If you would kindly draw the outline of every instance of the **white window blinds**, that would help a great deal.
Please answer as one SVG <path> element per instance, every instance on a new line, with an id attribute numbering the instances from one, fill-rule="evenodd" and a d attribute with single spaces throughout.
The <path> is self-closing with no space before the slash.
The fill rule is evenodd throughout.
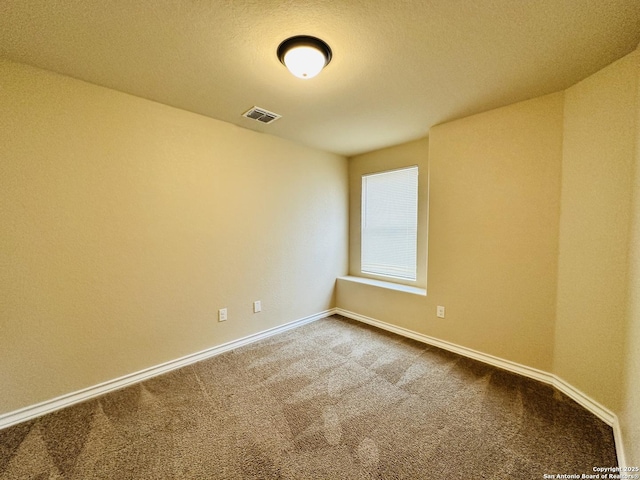
<path id="1" fill-rule="evenodd" d="M 416 281 L 417 249 L 418 168 L 418 166 L 362 176 L 361 272 Z"/>

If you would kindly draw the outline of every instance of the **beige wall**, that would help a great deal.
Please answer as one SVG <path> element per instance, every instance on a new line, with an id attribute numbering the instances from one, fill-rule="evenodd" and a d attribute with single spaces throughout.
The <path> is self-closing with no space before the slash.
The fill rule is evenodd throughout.
<path id="1" fill-rule="evenodd" d="M 620 420 L 626 449 L 627 465 L 632 466 L 640 466 L 640 321 L 640 49 L 635 54 L 635 68 L 637 83 L 635 132 L 636 139 L 635 146 L 635 160 L 634 164 L 632 214 L 630 233 L 630 251 L 628 295 L 629 295 L 626 337 L 625 373 L 623 383 L 622 405 Z"/>
<path id="2" fill-rule="evenodd" d="M 347 159 L 149 101 L 32 68 L 2 61 L 0 65 L 0 206 L 0 292 L 0 413 L 11 411 L 288 322 L 334 307 L 334 278 L 347 273 Z M 228 306 L 229 321 L 217 323 L 217 309 Z M 252 314 L 252 301 L 263 301 L 263 313 Z"/>
<path id="3" fill-rule="evenodd" d="M 558 283 L 558 298 L 553 372 L 600 403 L 615 411 L 620 410 L 623 356 L 626 322 L 628 241 L 627 233 L 630 219 L 631 183 L 636 137 L 635 125 L 637 85 L 636 56 L 630 55 L 568 89 L 565 94 L 562 199 L 561 210 Z"/>
<path id="4" fill-rule="evenodd" d="M 640 166 L 638 162 L 640 151 L 636 159 L 634 214 L 632 236 L 629 291 L 629 323 L 626 330 L 626 342 L 625 371 L 623 382 L 624 388 L 622 394 L 622 407 L 620 417 L 621 425 L 626 448 L 627 464 L 631 466 L 640 465 L 640 350 L 640 342 Z"/>
<path id="5" fill-rule="evenodd" d="M 553 352 L 553 324 L 555 316 L 558 232 L 561 170 L 563 97 L 560 93 L 520 103 L 432 128 L 429 137 L 429 225 L 427 298 L 344 281 L 338 283 L 338 306 L 342 308 L 506 359 L 548 371 L 551 367 Z M 350 186 L 354 188 L 367 160 L 372 159 L 374 168 L 394 168 L 396 153 L 413 152 L 415 163 L 425 163 L 426 157 L 419 148 L 398 147 L 350 159 Z M 358 216 L 354 215 L 354 196 L 351 192 L 351 232 L 357 231 Z M 446 319 L 436 319 L 436 305 L 446 306 Z M 351 236 L 351 270 L 357 238 Z"/>

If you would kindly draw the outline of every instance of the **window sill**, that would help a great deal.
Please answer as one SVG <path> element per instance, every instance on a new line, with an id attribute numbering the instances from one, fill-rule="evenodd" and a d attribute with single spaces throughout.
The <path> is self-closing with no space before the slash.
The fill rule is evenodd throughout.
<path id="1" fill-rule="evenodd" d="M 369 285 L 375 286 L 381 288 L 398 291 L 411 294 L 425 296 L 427 295 L 426 289 L 379 280 L 352 276 L 344 276 L 342 277 L 338 277 L 338 280 Z"/>

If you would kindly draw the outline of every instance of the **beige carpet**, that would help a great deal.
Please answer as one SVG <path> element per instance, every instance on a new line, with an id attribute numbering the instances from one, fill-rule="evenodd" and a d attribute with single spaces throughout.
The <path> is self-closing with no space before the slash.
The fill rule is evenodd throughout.
<path id="1" fill-rule="evenodd" d="M 544 474 L 590 474 L 593 466 L 615 466 L 616 461 L 611 428 L 554 389 L 522 377 L 340 317 L 331 317 L 41 418 L 0 431 L 0 479 L 446 479 L 542 479 Z"/>

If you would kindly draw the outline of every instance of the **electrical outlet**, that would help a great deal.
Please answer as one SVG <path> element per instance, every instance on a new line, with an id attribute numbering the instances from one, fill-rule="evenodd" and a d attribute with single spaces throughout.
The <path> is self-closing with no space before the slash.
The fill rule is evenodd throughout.
<path id="1" fill-rule="evenodd" d="M 443 306 L 437 306 L 437 317 L 440 318 L 445 318 L 445 307 Z"/>
<path id="2" fill-rule="evenodd" d="M 218 321 L 221 322 L 226 321 L 227 319 L 227 308 L 223 308 L 218 310 Z"/>
<path id="3" fill-rule="evenodd" d="M 261 301 L 254 301 L 253 304 L 253 312 L 256 313 L 257 313 L 261 311 Z"/>

